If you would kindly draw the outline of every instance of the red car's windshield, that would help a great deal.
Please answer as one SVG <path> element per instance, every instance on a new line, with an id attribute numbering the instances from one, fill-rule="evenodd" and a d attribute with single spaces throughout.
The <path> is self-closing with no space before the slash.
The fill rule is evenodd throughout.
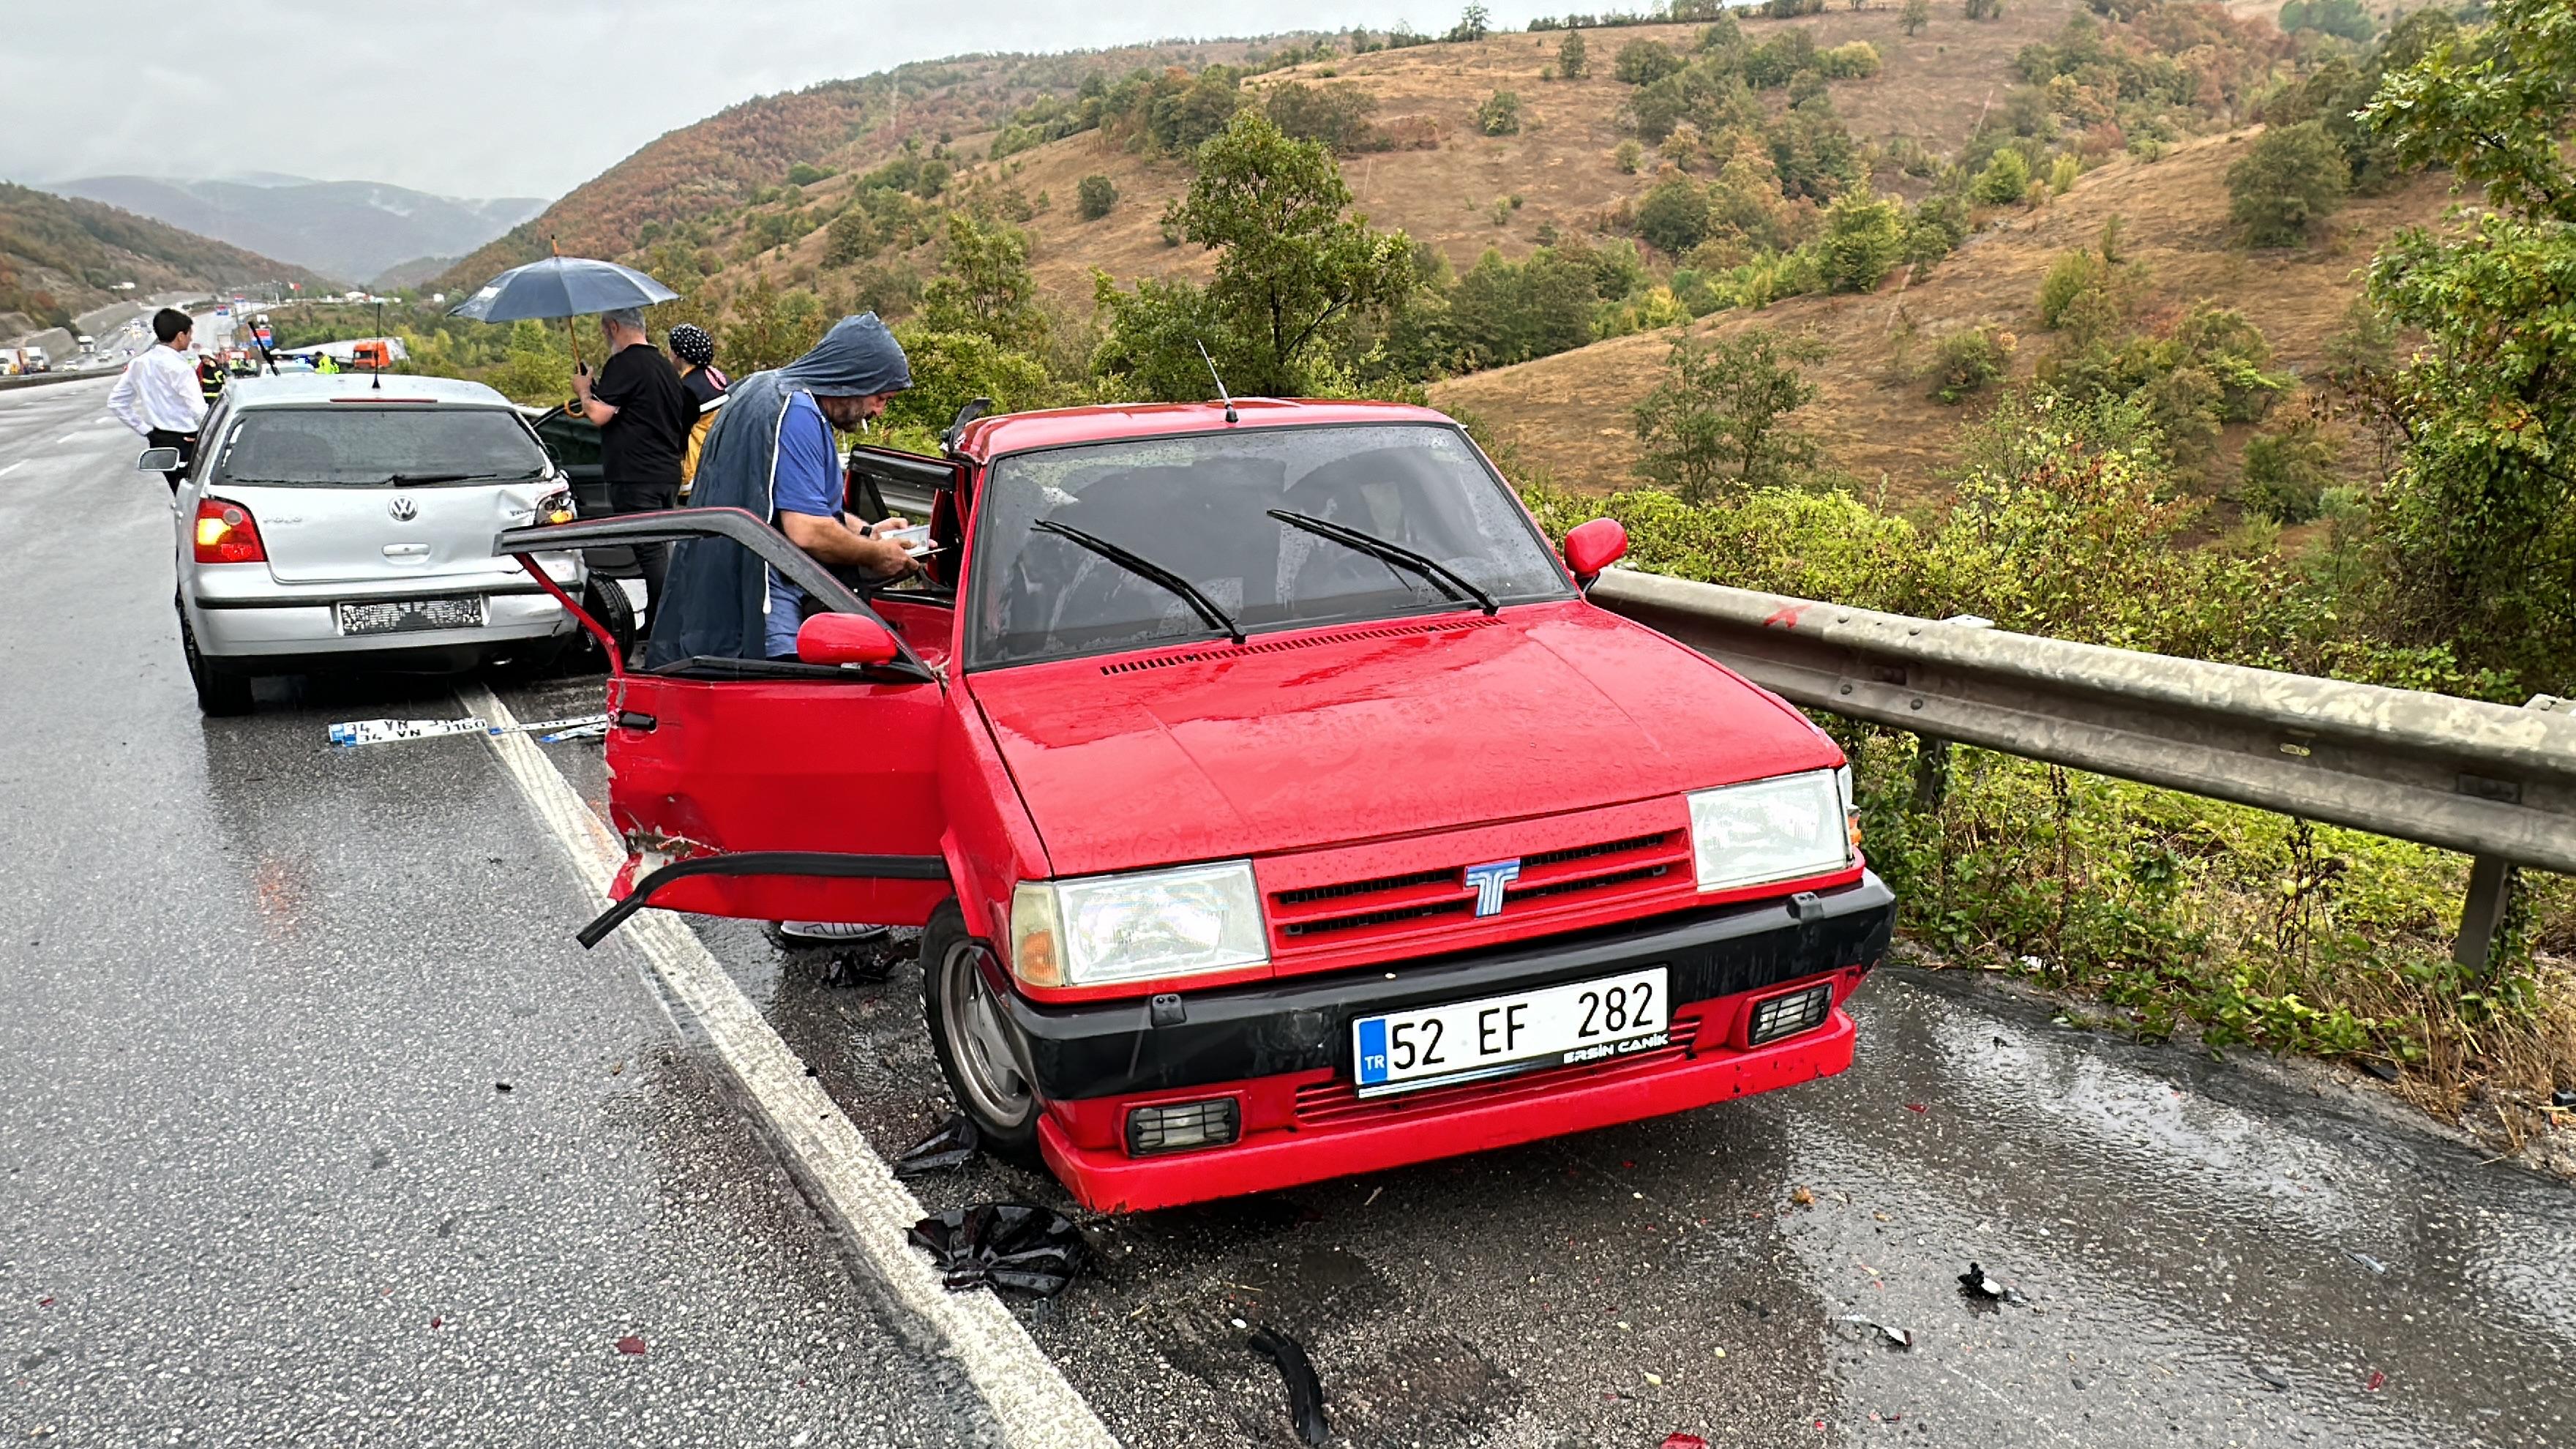
<path id="1" fill-rule="evenodd" d="M 1478 604 L 1477 592 L 1504 603 L 1566 596 L 1567 583 L 1552 554 L 1504 486 L 1460 434 L 1436 424 L 1395 424 L 1252 429 L 1071 447 L 1007 456 L 993 464 L 978 508 L 968 665 L 992 667 L 1221 635 L 1203 605 L 1245 630 L 1338 623 Z M 1157 570 L 1187 582 L 1200 602 L 1147 575 Z M 1397 557 L 1353 537 L 1395 546 Z M 1439 568 L 1407 563 L 1400 554 L 1416 555 Z M 1142 572 L 1112 552 L 1153 567 Z"/>

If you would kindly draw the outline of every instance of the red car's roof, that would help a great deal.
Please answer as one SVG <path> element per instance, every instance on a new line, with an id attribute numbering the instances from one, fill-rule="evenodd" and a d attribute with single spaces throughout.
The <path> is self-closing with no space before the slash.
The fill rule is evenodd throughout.
<path id="1" fill-rule="evenodd" d="M 1431 409 L 1396 403 L 1241 398 L 1233 404 L 1240 422 L 1228 425 L 1223 403 L 1137 404 L 1081 407 L 1011 414 L 982 419 L 968 425 L 958 443 L 964 454 L 981 461 L 1009 452 L 1138 437 L 1276 426 L 1406 422 L 1451 424 L 1453 420 Z"/>

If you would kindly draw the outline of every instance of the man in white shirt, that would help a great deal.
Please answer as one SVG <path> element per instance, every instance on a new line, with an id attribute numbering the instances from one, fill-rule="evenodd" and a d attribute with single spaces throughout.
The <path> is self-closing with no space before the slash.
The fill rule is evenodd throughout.
<path id="1" fill-rule="evenodd" d="M 132 359 L 115 385 L 106 404 L 111 415 L 145 438 L 151 448 L 172 447 L 179 451 L 181 467 L 165 475 L 175 496 L 195 453 L 199 432 L 208 411 L 190 352 L 193 336 L 193 319 L 183 311 L 163 307 L 152 320 L 159 344 Z"/>

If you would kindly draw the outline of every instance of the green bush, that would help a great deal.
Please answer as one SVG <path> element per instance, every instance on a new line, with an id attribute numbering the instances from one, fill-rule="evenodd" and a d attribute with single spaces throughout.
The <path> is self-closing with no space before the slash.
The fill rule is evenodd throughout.
<path id="1" fill-rule="evenodd" d="M 2312 419 L 2303 417 L 2247 440 L 2238 500 L 2250 512 L 2284 524 L 2304 523 L 2317 517 L 2322 510 L 2324 494 L 2334 482 L 2335 450 Z"/>
<path id="2" fill-rule="evenodd" d="M 1970 188 L 1971 198 L 1980 204 L 2001 205 L 2017 203 L 2023 200 L 2030 187 L 2031 175 L 2027 160 L 2016 150 L 2007 148 L 1997 151 L 1984 169 L 1977 175 Z"/>
<path id="3" fill-rule="evenodd" d="M 1817 244 L 1821 263 L 1831 292 L 1869 292 L 1902 262 L 1906 239 L 1904 212 L 1901 203 L 1877 199 L 1865 181 L 1834 201 L 1825 214 L 1823 233 Z"/>
<path id="4" fill-rule="evenodd" d="M 1613 152 L 1614 164 L 1621 173 L 1633 175 L 1638 171 L 1642 162 L 1643 150 L 1639 142 L 1633 139 L 1625 139 L 1620 142 Z"/>
<path id="5" fill-rule="evenodd" d="M 2350 168 L 2342 148 L 2318 121 L 2267 130 L 2227 172 L 2232 217 L 2249 243 L 2262 248 L 2305 245 L 2342 204 L 2350 184 Z"/>
<path id="6" fill-rule="evenodd" d="M 1990 326 L 1981 327 L 1943 337 L 1936 345 L 1927 373 L 1933 399 L 1946 405 L 1959 405 L 2008 376 L 2015 339 Z"/>
<path id="7" fill-rule="evenodd" d="M 1557 74 L 1565 80 L 1580 80 L 1589 76 L 1589 62 L 1587 44 L 1579 30 L 1569 29 L 1559 46 L 1557 54 Z"/>
<path id="8" fill-rule="evenodd" d="M 1497 90 L 1478 106 L 1476 117 L 1480 131 L 1486 136 L 1495 137 L 1517 134 L 1521 128 L 1521 103 L 1515 92 Z"/>
<path id="9" fill-rule="evenodd" d="M 1614 75 L 1617 80 L 1635 86 L 1645 86 L 1682 71 L 1687 63 L 1668 46 L 1659 41 L 1637 39 L 1619 50 L 1614 62 Z"/>
<path id="10" fill-rule="evenodd" d="M 787 183 L 792 186 L 801 187 L 825 180 L 835 175 L 835 171 L 804 162 L 798 162 L 791 166 L 786 177 Z"/>
<path id="11" fill-rule="evenodd" d="M 1828 79 L 1867 79 L 1879 74 L 1882 62 L 1878 51 L 1866 41 L 1855 41 L 1821 51 L 1816 56 L 1816 68 Z"/>
<path id="12" fill-rule="evenodd" d="M 1688 252 L 1707 236 L 1710 224 L 1709 201 L 1704 187 L 1682 176 L 1671 176 L 1648 191 L 1636 211 L 1635 226 L 1638 236 L 1651 245 L 1676 256 Z"/>
<path id="13" fill-rule="evenodd" d="M 1098 220 L 1109 214 L 1118 200 L 1118 190 L 1110 178 L 1102 174 L 1092 174 L 1082 178 L 1078 185 L 1077 193 L 1080 213 L 1084 220 Z"/>
<path id="14" fill-rule="evenodd" d="M 2065 324 L 2071 311 L 2086 295 L 2103 287 L 2108 280 L 2109 264 L 2091 250 L 2071 250 L 2060 254 L 2045 275 L 2038 292 L 2038 306 L 2043 327 L 2054 330 Z"/>

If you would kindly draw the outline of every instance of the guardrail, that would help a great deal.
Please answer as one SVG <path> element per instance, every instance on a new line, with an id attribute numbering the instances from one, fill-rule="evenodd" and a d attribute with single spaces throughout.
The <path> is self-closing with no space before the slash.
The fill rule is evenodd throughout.
<path id="1" fill-rule="evenodd" d="M 95 370 L 59 370 L 51 372 L 0 377 L 0 390 L 11 390 L 116 376 L 116 370 L 99 369 Z"/>
<path id="2" fill-rule="evenodd" d="M 2482 968 L 2512 889 L 2512 865 L 2576 874 L 2576 703 L 2542 696 L 2521 707 L 2155 655 L 2001 631 L 1974 620 L 1932 621 L 1614 568 L 1594 585 L 1592 601 L 1674 637 L 1799 705 L 1919 734 L 1928 744 L 1918 794 L 1938 796 L 1946 753 L 1929 747 L 1952 741 L 2467 853 L 2475 857 L 2454 958 Z"/>

